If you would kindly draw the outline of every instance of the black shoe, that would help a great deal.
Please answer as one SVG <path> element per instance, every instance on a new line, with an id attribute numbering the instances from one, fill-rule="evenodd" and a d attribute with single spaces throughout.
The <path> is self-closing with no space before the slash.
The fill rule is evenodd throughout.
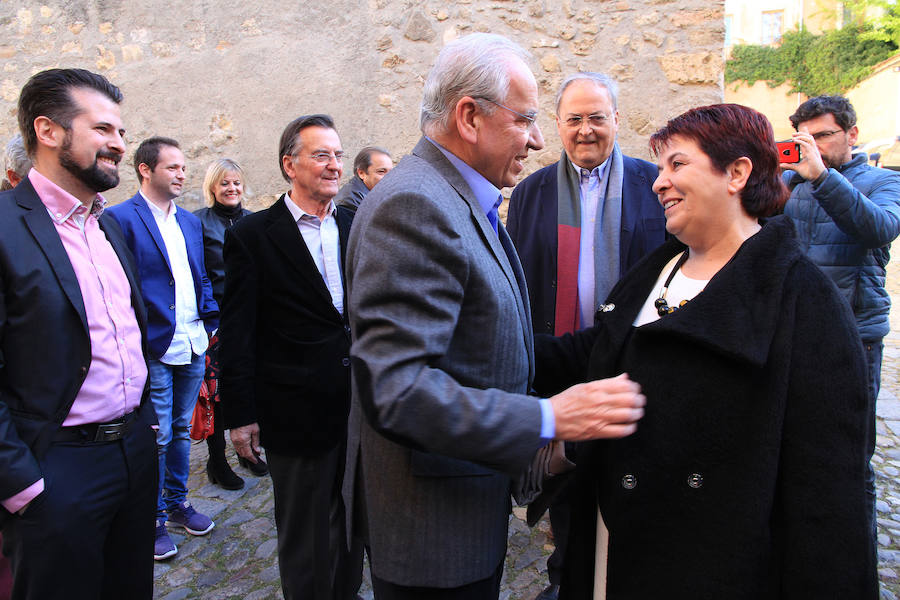
<path id="1" fill-rule="evenodd" d="M 551 583 L 548 587 L 544 589 L 541 593 L 536 596 L 535 600 L 557 600 L 559 593 L 559 585 Z"/>
<path id="2" fill-rule="evenodd" d="M 220 465 L 213 468 L 213 460 L 208 460 L 206 469 L 208 477 L 211 483 L 218 485 L 227 490 L 236 490 L 244 488 L 244 480 L 234 473 L 223 457 Z"/>
<path id="3" fill-rule="evenodd" d="M 264 476 L 268 474 L 269 470 L 267 465 L 260 456 L 254 453 L 257 460 L 257 462 L 253 463 L 247 459 L 241 456 L 238 456 L 239 464 L 243 467 L 247 469 L 253 474 L 257 476 Z"/>

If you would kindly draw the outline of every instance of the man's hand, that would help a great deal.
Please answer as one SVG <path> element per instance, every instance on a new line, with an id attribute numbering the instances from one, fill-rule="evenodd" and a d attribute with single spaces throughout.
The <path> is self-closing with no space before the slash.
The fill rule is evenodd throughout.
<path id="1" fill-rule="evenodd" d="M 261 452 L 261 448 L 259 444 L 259 427 L 257 423 L 252 423 L 247 425 L 231 429 L 230 434 L 231 441 L 237 454 L 255 464 L 258 462 L 257 457 Z"/>
<path id="2" fill-rule="evenodd" d="M 782 169 L 793 170 L 806 180 L 811 182 L 817 179 L 826 169 L 826 168 L 814 138 L 808 132 L 802 125 L 800 131 L 795 132 L 792 136 L 792 140 L 800 145 L 802 160 L 796 163 L 781 163 Z"/>
<path id="3" fill-rule="evenodd" d="M 592 381 L 574 386 L 549 399 L 554 411 L 556 431 L 556 439 L 570 441 L 581 441 L 604 438 L 618 438 L 628 436 L 636 431 L 637 423 L 643 416 L 646 399 L 640 392 L 640 385 L 630 380 L 625 373 L 614 378 Z"/>

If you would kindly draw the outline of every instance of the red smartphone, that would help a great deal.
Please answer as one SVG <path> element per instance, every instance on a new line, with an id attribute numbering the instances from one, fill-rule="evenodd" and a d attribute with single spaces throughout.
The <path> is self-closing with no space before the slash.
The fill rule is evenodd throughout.
<path id="1" fill-rule="evenodd" d="M 791 141 L 781 141 L 776 143 L 780 163 L 797 163 L 801 160 L 800 147 L 798 143 Z"/>

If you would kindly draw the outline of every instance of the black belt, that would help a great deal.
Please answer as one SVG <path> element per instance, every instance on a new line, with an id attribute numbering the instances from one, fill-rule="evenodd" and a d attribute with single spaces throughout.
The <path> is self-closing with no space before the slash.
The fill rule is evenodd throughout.
<path id="1" fill-rule="evenodd" d="M 133 411 L 111 422 L 85 424 L 60 428 L 53 437 L 53 442 L 106 442 L 119 440 L 126 434 L 138 411 Z"/>

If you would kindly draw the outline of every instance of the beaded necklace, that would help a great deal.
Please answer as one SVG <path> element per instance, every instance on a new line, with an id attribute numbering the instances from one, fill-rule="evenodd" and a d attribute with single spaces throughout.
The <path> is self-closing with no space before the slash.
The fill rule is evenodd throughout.
<path id="1" fill-rule="evenodd" d="M 654 305 L 657 310 L 658 315 L 661 317 L 674 312 L 678 309 L 686 305 L 689 301 L 688 299 L 682 300 L 677 307 L 670 307 L 665 298 L 668 288 L 677 272 L 681 268 L 688 258 L 688 250 L 685 250 L 669 274 L 661 290 L 659 298 L 655 300 Z"/>

